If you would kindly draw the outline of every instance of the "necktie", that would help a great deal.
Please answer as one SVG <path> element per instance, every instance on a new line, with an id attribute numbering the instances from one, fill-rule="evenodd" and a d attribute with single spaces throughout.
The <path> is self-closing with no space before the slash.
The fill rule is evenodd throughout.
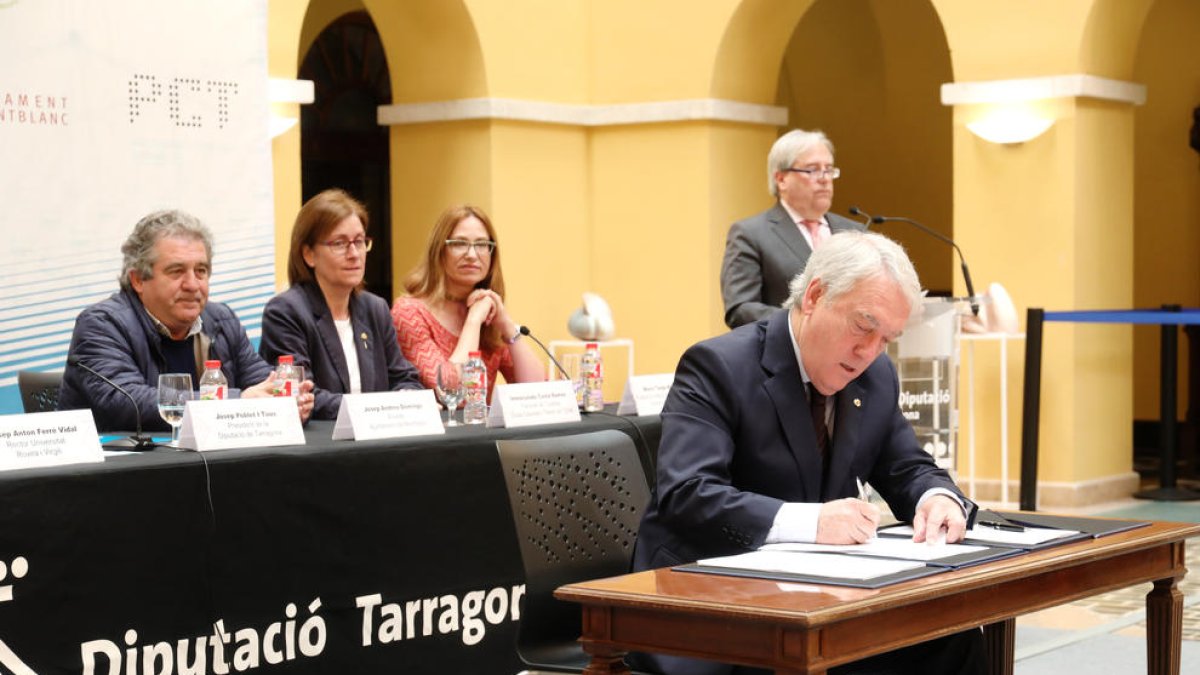
<path id="1" fill-rule="evenodd" d="M 824 240 L 820 221 L 810 220 L 803 220 L 802 223 L 804 227 L 808 230 L 812 243 L 812 249 L 815 250 Z"/>
<path id="2" fill-rule="evenodd" d="M 813 426 L 816 433 L 818 447 L 823 460 L 828 456 L 829 437 L 826 419 L 826 405 L 827 397 L 816 390 L 813 385 L 809 382 L 809 400 Z"/>

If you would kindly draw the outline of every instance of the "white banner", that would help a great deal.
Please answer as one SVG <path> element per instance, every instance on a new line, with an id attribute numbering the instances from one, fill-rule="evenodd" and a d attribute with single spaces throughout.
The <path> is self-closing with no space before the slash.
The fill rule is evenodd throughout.
<path id="1" fill-rule="evenodd" d="M 256 337 L 263 303 L 273 294 L 273 210 L 266 88 L 266 4 L 264 0 L 124 0 L 115 3 L 80 0 L 2 0 L 0 8 L 0 180 L 5 198 L 5 242 L 0 248 L 0 413 L 21 411 L 15 385 L 18 370 L 61 370 L 75 317 L 82 308 L 115 292 L 121 264 L 120 244 L 142 216 L 156 209 L 179 208 L 195 214 L 213 230 L 215 241 L 212 299 L 229 303 Z"/>

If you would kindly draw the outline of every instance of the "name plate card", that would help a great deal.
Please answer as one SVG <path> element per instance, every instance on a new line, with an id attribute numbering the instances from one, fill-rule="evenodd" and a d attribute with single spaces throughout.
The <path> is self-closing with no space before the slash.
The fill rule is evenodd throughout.
<path id="1" fill-rule="evenodd" d="M 77 410 L 0 416 L 0 470 L 38 467 L 90 462 L 103 462 L 104 458 L 91 410 Z"/>
<path id="2" fill-rule="evenodd" d="M 332 436 L 332 440 L 368 440 L 419 435 L 444 434 L 440 411 L 432 390 L 424 389 L 343 395 Z"/>
<path id="3" fill-rule="evenodd" d="M 617 411 L 618 415 L 651 415 L 660 414 L 674 379 L 674 373 L 657 374 L 636 376 L 629 377 Z"/>
<path id="4" fill-rule="evenodd" d="M 180 446 L 201 451 L 306 444 L 295 399 L 291 397 L 263 397 L 220 400 L 193 400 L 187 401 L 180 436 Z"/>
<path id="5" fill-rule="evenodd" d="M 581 420 L 573 383 L 567 380 L 551 380 L 553 381 L 496 385 L 493 397 L 493 401 L 487 422 L 487 427 L 517 427 L 566 422 L 577 422 Z"/>

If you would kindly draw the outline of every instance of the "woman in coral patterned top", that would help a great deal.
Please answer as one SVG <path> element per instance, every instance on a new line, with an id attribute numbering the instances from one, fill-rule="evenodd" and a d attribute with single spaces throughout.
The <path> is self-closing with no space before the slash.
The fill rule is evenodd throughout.
<path id="1" fill-rule="evenodd" d="M 415 365 L 425 386 L 433 389 L 437 364 L 448 361 L 465 364 L 470 352 L 479 350 L 488 369 L 488 396 L 490 400 L 497 372 L 503 374 L 507 383 L 545 380 L 543 367 L 536 355 L 521 338 L 520 326 L 510 318 L 504 304 L 504 287 L 495 232 L 488 216 L 478 207 L 464 205 L 452 207 L 443 212 L 431 233 L 425 256 L 404 282 L 408 295 L 397 298 L 391 310 L 401 349 L 407 359 Z"/>

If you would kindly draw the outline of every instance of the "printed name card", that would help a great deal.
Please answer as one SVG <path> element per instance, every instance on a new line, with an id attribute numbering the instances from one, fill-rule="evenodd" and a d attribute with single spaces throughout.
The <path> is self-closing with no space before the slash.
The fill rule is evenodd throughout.
<path id="1" fill-rule="evenodd" d="M 0 470 L 49 466 L 89 462 L 102 462 L 104 458 L 91 411 L 77 410 L 0 416 Z"/>
<path id="2" fill-rule="evenodd" d="M 632 376 L 627 380 L 625 389 L 617 411 L 618 415 L 651 415 L 660 414 L 674 379 L 673 373 Z"/>
<path id="3" fill-rule="evenodd" d="M 424 389 L 343 395 L 332 436 L 332 440 L 365 440 L 445 433 L 437 403 L 432 390 Z"/>
<path id="4" fill-rule="evenodd" d="M 567 380 L 551 380 L 553 381 L 496 385 L 493 397 L 493 401 L 487 423 L 488 427 L 516 427 L 565 422 L 577 422 L 581 420 L 573 383 Z"/>
<path id="5" fill-rule="evenodd" d="M 295 398 L 290 397 L 265 397 L 219 400 L 193 400 L 187 402 L 180 435 L 180 447 L 191 448 L 201 451 L 286 445 L 304 445 L 305 441 Z"/>

